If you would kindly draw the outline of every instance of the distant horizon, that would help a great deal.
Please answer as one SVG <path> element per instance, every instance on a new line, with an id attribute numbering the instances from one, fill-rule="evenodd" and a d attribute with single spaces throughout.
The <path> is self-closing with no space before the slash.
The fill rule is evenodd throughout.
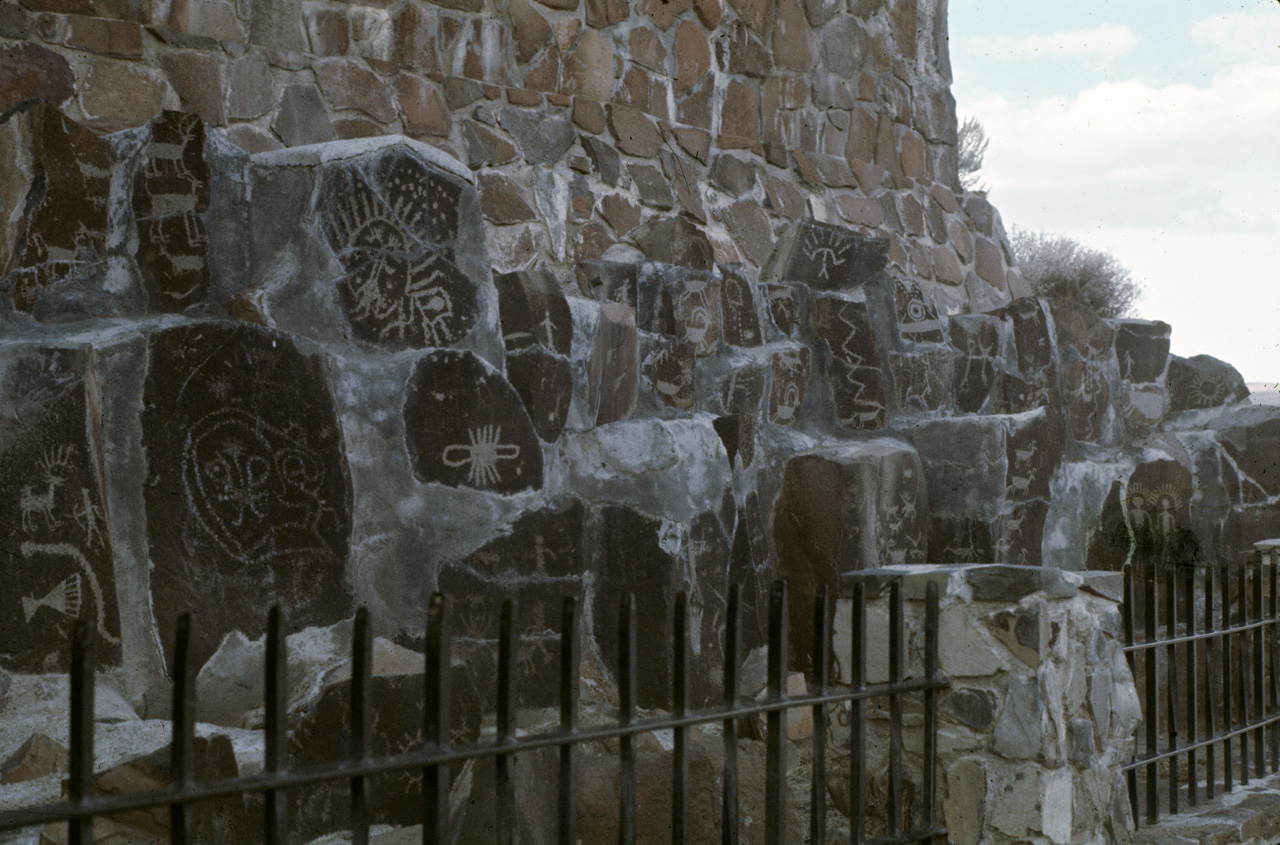
<path id="1" fill-rule="evenodd" d="M 950 50 L 959 119 L 972 116 L 984 125 L 990 144 L 979 178 L 1007 226 L 1062 234 L 1115 255 L 1146 288 L 1134 315 L 1172 324 L 1172 353 L 1187 357 L 1203 353 L 1228 361 L 1251 383 L 1280 383 L 1280 297 L 1273 282 L 1280 262 L 1280 165 L 1272 151 L 1280 118 L 1280 6 L 1273 0 L 1130 0 L 1123 4 L 1087 0 L 1071 5 L 1026 6 L 1014 0 L 970 0 L 950 8 Z"/>

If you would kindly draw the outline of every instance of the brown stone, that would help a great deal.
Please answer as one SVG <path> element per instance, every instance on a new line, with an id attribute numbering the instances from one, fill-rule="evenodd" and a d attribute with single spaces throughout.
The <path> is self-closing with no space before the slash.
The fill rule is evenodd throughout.
<path id="1" fill-rule="evenodd" d="M 207 123 L 215 125 L 226 124 L 227 116 L 223 102 L 223 68 L 216 55 L 207 53 L 170 51 L 160 57 L 160 64 L 171 84 L 185 105 Z"/>
<path id="2" fill-rule="evenodd" d="M 307 11 L 306 22 L 312 52 L 320 56 L 343 56 L 351 52 L 351 43 L 350 22 L 346 14 L 341 10 L 320 9 Z"/>
<path id="3" fill-rule="evenodd" d="M 949 246 L 944 245 L 934 247 L 931 253 L 932 263 L 937 281 L 954 286 L 962 284 L 964 280 L 964 272 L 957 257 L 956 252 Z"/>
<path id="4" fill-rule="evenodd" d="M 656 218 L 647 222 L 633 233 L 632 237 L 638 247 L 650 261 L 705 271 L 711 270 L 713 262 L 711 246 L 704 232 L 690 221 L 684 218 Z"/>
<path id="5" fill-rule="evenodd" d="M 668 30 L 676 18 L 690 9 L 692 4 L 691 0 L 640 0 L 637 4 L 637 11 L 646 17 L 661 30 Z"/>
<path id="6" fill-rule="evenodd" d="M 678 102 L 677 113 L 679 122 L 707 130 L 711 129 L 712 105 L 715 93 L 713 79 L 708 76 L 704 76 L 703 80 L 697 84 L 688 96 Z"/>
<path id="7" fill-rule="evenodd" d="M 639 225 L 641 220 L 641 208 L 623 195 L 615 194 L 608 194 L 601 201 L 601 215 L 618 236 L 623 236 Z"/>
<path id="8" fill-rule="evenodd" d="M 558 94 L 554 93 L 559 84 L 559 73 L 560 65 L 558 52 L 550 49 L 537 64 L 531 68 L 526 79 L 526 84 L 529 89 L 537 91 L 547 92 L 549 100 L 560 106 L 568 106 L 572 99 L 566 94 Z M 558 102 L 551 98 L 561 98 Z"/>
<path id="9" fill-rule="evenodd" d="M 15 784 L 67 772 L 69 767 L 69 753 L 66 748 L 43 734 L 35 734 L 10 755 L 8 759 L 0 763 L 0 785 Z"/>
<path id="10" fill-rule="evenodd" d="M 643 70 L 637 67 L 631 67 L 624 76 L 622 84 L 613 97 L 613 102 L 618 104 L 625 105 L 644 111 L 649 111 L 650 101 L 650 82 L 649 75 Z"/>
<path id="11" fill-rule="evenodd" d="M 556 19 L 552 25 L 558 49 L 562 55 L 568 54 L 582 29 L 582 20 L 578 17 L 570 17 Z"/>
<path id="12" fill-rule="evenodd" d="M 638 340 L 634 307 L 615 303 L 601 303 L 600 316 L 595 343 L 587 363 L 589 393 L 588 404 L 598 426 L 628 418 L 635 406 L 638 383 Z"/>
<path id="13" fill-rule="evenodd" d="M 901 162 L 904 175 L 909 178 L 922 181 L 925 179 L 925 151 L 923 139 L 914 131 L 908 130 L 903 133 L 901 144 Z"/>
<path id="14" fill-rule="evenodd" d="M 701 223 L 706 223 L 707 218 L 700 187 L 704 171 L 687 158 L 669 149 L 663 149 L 659 156 L 666 177 L 673 188 L 678 205 L 684 213 Z"/>
<path id="15" fill-rule="evenodd" d="M 171 8 L 166 24 L 175 31 L 189 35 L 206 37 L 220 41 L 242 42 L 247 39 L 237 17 L 235 6 L 225 0 L 175 0 Z"/>
<path id="16" fill-rule="evenodd" d="M 313 84 L 299 84 L 286 87 L 281 95 L 280 103 L 271 126 L 288 147 L 323 142 L 333 139 L 332 126 L 319 91 Z"/>
<path id="17" fill-rule="evenodd" d="M 772 227 L 765 213 L 758 203 L 752 200 L 741 200 L 723 210 L 723 220 L 740 249 L 747 258 L 758 266 L 762 266 L 769 258 L 774 242 Z"/>
<path id="18" fill-rule="evenodd" d="M 883 221 L 883 216 L 879 204 L 870 198 L 848 194 L 841 194 L 836 197 L 837 207 L 842 217 L 852 224 L 870 227 L 878 227 Z"/>
<path id="19" fill-rule="evenodd" d="M 582 129 L 593 134 L 597 134 L 605 130 L 606 124 L 606 118 L 603 106 L 598 102 L 583 96 L 574 97 L 572 116 L 573 122 Z"/>
<path id="20" fill-rule="evenodd" d="M 336 110 L 351 108 L 362 111 L 382 123 L 389 123 L 396 118 L 395 106 L 389 91 L 380 78 L 357 60 L 349 58 L 318 59 L 314 67 L 317 80 L 331 107 Z"/>
<path id="21" fill-rule="evenodd" d="M 662 145 L 662 136 L 654 123 L 642 112 L 625 106 L 612 105 L 607 108 L 609 126 L 620 150 L 628 154 L 644 158 L 654 158 Z"/>
<path id="22" fill-rule="evenodd" d="M 429 16 L 420 4 L 410 3 L 403 6 L 391 19 L 393 51 L 401 66 L 431 74 L 441 74 L 436 44 L 437 22 L 433 16 Z"/>
<path id="23" fill-rule="evenodd" d="M 262 52 L 254 51 L 247 54 L 232 64 L 228 84 L 228 116 L 233 119 L 252 119 L 267 113 L 275 105 L 275 95 L 271 71 Z"/>
<path id="24" fill-rule="evenodd" d="M 6 45 L 0 49 L 0 114 L 5 113 L 24 100 L 38 97 L 52 104 L 60 105 L 74 93 L 74 76 L 66 59 L 54 52 L 30 42 Z"/>
<path id="25" fill-rule="evenodd" d="M 773 36 L 773 54 L 776 65 L 780 68 L 802 71 L 812 70 L 817 64 L 818 50 L 800 0 L 778 0 Z"/>
<path id="26" fill-rule="evenodd" d="M 0 6 L 0 37 L 11 38 L 23 40 L 27 39 L 31 31 L 32 25 L 31 15 L 15 2 L 2 2 Z"/>
<path id="27" fill-rule="evenodd" d="M 66 22 L 66 46 L 95 53 L 123 58 L 142 58 L 142 28 L 136 23 L 75 15 L 70 15 Z"/>
<path id="28" fill-rule="evenodd" d="M 576 9 L 579 4 L 579 0 L 538 0 L 538 2 L 547 7 L 558 10 L 567 11 Z"/>
<path id="29" fill-rule="evenodd" d="M 602 29 L 625 20 L 630 13 L 628 0 L 584 0 L 587 26 L 596 29 Z"/>
<path id="30" fill-rule="evenodd" d="M 543 96 L 538 92 L 529 90 L 512 88 L 506 88 L 507 101 L 512 105 L 527 107 L 540 107 L 543 103 Z"/>
<path id="31" fill-rule="evenodd" d="M 490 171 L 479 174 L 477 180 L 483 214 L 488 219 L 501 225 L 529 221 L 537 218 L 536 213 L 524 196 L 518 184 L 506 174 Z"/>
<path id="32" fill-rule="evenodd" d="M 722 18 L 724 9 L 722 0 L 694 0 L 693 5 L 699 21 L 709 30 L 716 30 Z"/>
<path id="33" fill-rule="evenodd" d="M 604 254 L 616 241 L 609 229 L 602 222 L 592 221 L 582 227 L 574 234 L 572 244 L 572 260 L 577 261 L 591 260 L 601 258 Z"/>
<path id="34" fill-rule="evenodd" d="M 449 112 L 438 89 L 424 78 L 403 72 L 396 77 L 394 84 L 395 93 L 406 133 L 412 135 L 448 136 L 452 127 Z M 513 158 L 515 153 L 512 146 L 511 151 Z"/>
<path id="35" fill-rule="evenodd" d="M 867 238 L 842 227 L 805 220 L 795 223 L 781 242 L 769 269 L 769 280 L 799 281 L 821 290 L 849 289 L 859 286 L 883 269 L 887 260 L 889 244 L 885 238 Z"/>
<path id="36" fill-rule="evenodd" d="M 768 37 L 773 26 L 774 8 L 774 0 L 729 0 L 730 4 L 744 22 L 763 37 Z"/>
<path id="37" fill-rule="evenodd" d="M 340 117 L 333 120 L 334 139 L 343 140 L 358 138 L 375 137 L 385 134 L 383 127 L 365 118 L 357 117 Z"/>
<path id="38" fill-rule="evenodd" d="M 552 40 L 553 34 L 550 26 L 544 17 L 525 0 L 512 0 L 509 10 L 516 46 L 516 60 L 522 64 L 527 62 Z"/>
<path id="39" fill-rule="evenodd" d="M 221 131 L 225 138 L 246 152 L 253 154 L 283 148 L 282 143 L 268 132 L 252 124 L 238 124 Z"/>
<path id="40" fill-rule="evenodd" d="M 765 190 L 767 206 L 774 213 L 783 217 L 795 219 L 804 216 L 805 208 L 805 199 L 798 189 L 791 183 L 762 172 L 762 180 Z"/>
<path id="41" fill-rule="evenodd" d="M 1003 257 L 998 246 L 990 238 L 980 237 L 975 240 L 975 269 L 979 277 L 1001 290 L 1005 290 L 1005 270 Z"/>
<path id="42" fill-rule="evenodd" d="M 615 53 L 612 41 L 594 29 L 585 29 L 582 33 L 574 50 L 564 62 L 564 92 L 602 102 L 609 100 L 612 95 L 616 77 Z"/>
<path id="43" fill-rule="evenodd" d="M 635 186 L 641 202 L 659 210 L 670 210 L 674 204 L 674 199 L 667 180 L 656 167 L 646 164 L 631 164 L 628 168 L 628 172 Z"/>
<path id="44" fill-rule="evenodd" d="M 722 71 L 765 79 L 771 75 L 773 68 L 773 57 L 763 41 L 755 35 L 740 21 L 733 21 L 728 28 L 728 33 L 717 36 L 715 43 L 719 67 Z"/>
<path id="45" fill-rule="evenodd" d="M 670 131 L 682 148 L 700 162 L 706 165 L 709 155 L 711 138 L 710 133 L 692 127 L 672 126 Z"/>
<path id="46" fill-rule="evenodd" d="M 629 37 L 630 55 L 632 60 L 655 72 L 665 73 L 666 67 L 666 49 L 656 34 L 650 29 L 639 27 L 632 30 Z"/>
<path id="47" fill-rule="evenodd" d="M 758 96 L 755 88 L 745 80 L 732 79 L 726 87 L 721 112 L 720 128 L 723 134 L 736 136 L 747 139 L 758 139 L 760 135 L 760 110 Z"/>
<path id="48" fill-rule="evenodd" d="M 703 76 L 710 68 L 711 55 L 709 41 L 705 32 L 697 24 L 690 20 L 685 20 L 677 27 L 675 45 L 676 70 L 675 87 L 676 94 L 683 94 L 689 91 Z"/>

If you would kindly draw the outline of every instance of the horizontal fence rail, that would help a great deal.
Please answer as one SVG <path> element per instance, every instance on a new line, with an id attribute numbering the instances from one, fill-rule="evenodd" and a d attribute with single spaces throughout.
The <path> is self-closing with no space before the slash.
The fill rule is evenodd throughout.
<path id="1" fill-rule="evenodd" d="M 1144 573 L 1126 567 L 1124 600 L 1125 652 L 1140 693 L 1143 721 L 1134 760 L 1124 767 L 1134 818 L 1153 825 L 1159 818 L 1162 779 L 1169 813 L 1178 814 L 1181 793 L 1190 807 L 1198 805 L 1202 780 L 1205 799 L 1213 799 L 1219 782 L 1224 793 L 1232 790 L 1237 771 L 1241 784 L 1249 784 L 1251 768 L 1257 778 L 1280 770 L 1280 613 L 1277 594 L 1280 566 L 1276 545 L 1266 543 L 1240 565 L 1213 565 L 1197 569 L 1151 567 Z M 1135 638 L 1140 624 L 1144 636 Z"/>
<path id="2" fill-rule="evenodd" d="M 455 747 L 451 742 L 448 687 L 450 660 L 449 603 L 443 594 L 432 595 L 427 611 L 422 748 L 391 755 L 371 756 L 372 635 L 367 610 L 358 609 L 353 624 L 351 690 L 345 756 L 322 765 L 292 770 L 287 759 L 285 636 L 281 611 L 272 607 L 267 620 L 265 673 L 264 766 L 261 774 L 197 783 L 193 760 L 196 696 L 190 649 L 190 617 L 180 616 L 175 641 L 170 786 L 160 789 L 115 795 L 93 795 L 94 736 L 93 650 L 88 623 L 76 621 L 71 641 L 69 777 L 65 800 L 0 814 L 0 832 L 66 821 L 70 845 L 93 842 L 93 818 L 165 806 L 170 812 L 170 843 L 193 841 L 187 813 L 194 802 L 253 794 L 263 795 L 262 833 L 267 844 L 284 843 L 289 824 L 286 789 L 335 781 L 347 782 L 353 844 L 368 845 L 370 825 L 370 777 L 415 769 L 423 771 L 423 843 L 449 842 L 450 764 L 493 758 L 496 843 L 512 843 L 517 821 L 511 765 L 516 754 L 541 748 L 558 748 L 558 842 L 577 843 L 577 745 L 600 740 L 618 740 L 620 762 L 619 842 L 628 845 L 636 839 L 636 735 L 669 729 L 673 736 L 671 795 L 673 844 L 689 841 L 689 727 L 721 723 L 724 745 L 721 841 L 735 845 L 740 841 L 738 726 L 744 716 L 766 717 L 765 841 L 770 845 L 786 842 L 787 763 L 786 710 L 811 707 L 814 720 L 809 843 L 827 843 L 825 750 L 828 705 L 845 703 L 851 708 L 850 842 L 865 845 L 925 842 L 947 835 L 936 819 L 936 753 L 937 693 L 951 684 L 938 673 L 938 585 L 927 585 L 924 677 L 904 678 L 904 610 L 899 583 L 890 585 L 889 682 L 866 684 L 866 604 L 861 584 L 853 591 L 852 682 L 834 687 L 828 678 L 831 661 L 830 606 L 825 588 L 819 588 L 815 603 L 812 693 L 787 695 L 788 629 L 786 587 L 780 580 L 770 590 L 766 697 L 745 701 L 740 687 L 742 663 L 742 609 L 738 586 L 729 589 L 726 626 L 723 705 L 690 711 L 688 604 L 683 593 L 676 597 L 670 645 L 674 707 L 668 715 L 636 718 L 637 647 L 634 596 L 622 596 L 619 618 L 618 719 L 610 725 L 579 726 L 578 711 L 581 656 L 580 610 L 574 597 L 564 599 L 560 625 L 559 729 L 542 734 L 516 734 L 516 603 L 508 599 L 502 607 L 498 648 L 496 726 L 494 741 Z M 865 701 L 887 696 L 890 714 L 889 783 L 885 835 L 869 839 L 865 833 Z M 920 693 L 925 719 L 921 807 L 915 826 L 903 831 L 898 799 L 903 783 L 902 699 Z"/>

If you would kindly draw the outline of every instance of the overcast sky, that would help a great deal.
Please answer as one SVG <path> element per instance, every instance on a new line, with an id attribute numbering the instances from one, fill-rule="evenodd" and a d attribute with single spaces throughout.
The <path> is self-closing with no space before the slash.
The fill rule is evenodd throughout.
<path id="1" fill-rule="evenodd" d="M 1187 356 L 1206 352 L 1233 363 L 1250 382 L 1280 382 L 1280 4 L 1274 0 L 1078 0 L 1072 3 L 1029 3 L 1025 0 L 953 0 L 949 5 L 954 91 L 961 120 L 974 115 L 985 127 L 990 143 L 981 177 L 1007 225 L 1070 235 L 1089 246 L 1112 252 L 1147 288 L 1136 315 L 1171 322 L 1173 353 Z"/>

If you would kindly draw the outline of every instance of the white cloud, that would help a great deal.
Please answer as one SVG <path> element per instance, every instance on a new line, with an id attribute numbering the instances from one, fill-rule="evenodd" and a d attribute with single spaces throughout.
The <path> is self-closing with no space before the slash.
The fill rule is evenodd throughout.
<path id="1" fill-rule="evenodd" d="M 1268 1 L 1265 7 L 1249 12 L 1237 12 L 1210 16 L 1196 21 L 1192 26 L 1190 32 L 1193 41 L 1210 49 L 1216 57 L 1235 63 L 1244 62 L 1280 62 L 1280 9 Z"/>
<path id="2" fill-rule="evenodd" d="M 982 122 L 991 141 L 981 176 L 1008 224 L 1063 233 L 1113 253 L 1149 286 L 1139 313 L 1174 324 L 1174 351 L 1181 355 L 1207 352 L 1232 362 L 1252 380 L 1280 380 L 1280 203 L 1280 158 L 1274 154 L 1275 128 L 1280 121 L 1280 55 L 1269 65 L 1254 60 L 1222 70 L 1204 85 L 1155 85 L 1136 80 L 1102 83 L 1075 95 L 1022 104 L 994 95 L 966 108 Z"/>
<path id="3" fill-rule="evenodd" d="M 1106 65 L 1119 56 L 1133 49 L 1139 42 L 1138 36 L 1126 25 L 1104 24 L 1096 28 L 1059 31 L 1054 33 L 1017 36 L 999 34 L 972 39 L 967 48 L 973 52 L 988 58 L 1018 60 L 1058 57 L 1077 59 L 1092 64 Z"/>

